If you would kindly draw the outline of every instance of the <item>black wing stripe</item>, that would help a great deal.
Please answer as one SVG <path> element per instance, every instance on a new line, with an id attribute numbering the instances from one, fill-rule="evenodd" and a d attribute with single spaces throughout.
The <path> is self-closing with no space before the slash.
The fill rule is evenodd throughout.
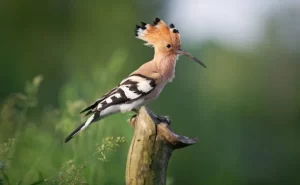
<path id="1" fill-rule="evenodd" d="M 147 77 L 143 75 L 137 74 L 133 74 L 135 75 L 131 75 L 126 79 L 122 81 L 124 82 L 120 85 L 130 85 L 129 91 L 130 90 L 138 94 L 142 94 L 142 95 L 146 94 L 153 89 L 156 85 L 155 80 L 151 78 Z M 144 90 L 139 90 L 138 87 L 139 84 L 143 85 L 147 84 L 146 80 L 147 82 L 148 80 L 148 85 L 150 85 L 150 89 L 149 87 L 143 91 Z M 140 80 L 139 78 L 135 79 L 129 78 L 132 77 L 135 76 L 140 77 Z"/>
<path id="2" fill-rule="evenodd" d="M 124 91 L 122 89 L 118 89 L 112 96 L 111 94 L 111 102 L 109 103 L 107 103 L 107 99 L 100 103 L 101 105 L 101 107 L 97 108 L 99 112 L 100 111 L 103 110 L 112 105 L 114 105 L 126 102 L 127 100 L 128 102 L 128 98 L 125 95 Z M 116 94 L 118 94 L 119 92 L 120 96 L 121 97 L 117 97 Z"/>
<path id="3" fill-rule="evenodd" d="M 150 80 L 151 81 L 150 84 L 153 88 L 154 87 L 156 86 L 155 81 L 154 79 L 141 74 L 133 74 L 128 77 L 134 76 L 138 76 L 143 78 L 147 80 Z"/>
<path id="4" fill-rule="evenodd" d="M 141 91 L 139 90 L 137 85 L 138 83 L 138 82 L 130 80 L 128 80 L 122 84 L 127 85 L 129 86 L 127 86 L 129 90 L 137 94 L 144 95 L 148 93 L 148 92 Z"/>
<path id="5" fill-rule="evenodd" d="M 92 109 L 96 108 L 99 102 L 100 102 L 104 99 L 102 98 L 98 100 L 86 108 L 80 112 L 80 114 Z"/>
<path id="6" fill-rule="evenodd" d="M 91 114 L 92 112 L 93 114 L 93 109 L 89 110 L 88 112 L 86 112 L 84 116 L 87 116 Z"/>
<path id="7" fill-rule="evenodd" d="M 88 112 L 84 115 L 88 115 L 93 112 L 93 109 L 97 108 L 98 104 L 101 102 L 111 94 L 118 88 L 116 87 L 114 88 L 110 91 L 104 95 L 99 99 L 95 102 L 80 112 L 80 114 L 85 112 L 89 110 L 89 112 Z"/>

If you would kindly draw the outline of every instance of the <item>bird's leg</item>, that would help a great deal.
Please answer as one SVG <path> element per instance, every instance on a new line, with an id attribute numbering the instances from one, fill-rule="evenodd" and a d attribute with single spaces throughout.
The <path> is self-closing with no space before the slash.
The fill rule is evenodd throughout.
<path id="1" fill-rule="evenodd" d="M 168 124 L 169 126 L 171 124 L 171 120 L 170 120 L 169 116 L 165 116 L 155 115 L 157 120 L 160 122 L 163 122 Z M 135 108 L 130 111 L 132 111 L 136 113 L 137 113 L 137 114 L 133 115 L 131 119 L 136 117 L 137 115 L 139 112 L 140 111 L 136 108 Z"/>
<path id="2" fill-rule="evenodd" d="M 170 120 L 169 116 L 164 116 L 156 115 L 157 120 L 161 122 L 167 123 L 169 126 L 171 124 L 171 120 Z"/>
<path id="3" fill-rule="evenodd" d="M 129 123 L 132 124 L 130 125 L 134 127 L 135 120 L 139 112 L 139 110 L 135 108 L 134 109 L 130 110 L 136 114 L 133 114 L 131 118 L 129 119 Z"/>

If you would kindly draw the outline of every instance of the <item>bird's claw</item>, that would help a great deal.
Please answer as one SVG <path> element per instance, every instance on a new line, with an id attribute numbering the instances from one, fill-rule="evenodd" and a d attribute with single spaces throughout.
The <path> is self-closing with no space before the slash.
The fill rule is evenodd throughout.
<path id="1" fill-rule="evenodd" d="M 139 113 L 139 110 L 135 108 L 131 110 L 134 111 L 132 112 Z"/>
<path id="2" fill-rule="evenodd" d="M 157 117 L 156 117 L 158 121 L 166 123 L 169 125 L 171 124 L 171 120 L 170 120 L 169 116 L 161 116 L 157 115 Z"/>
<path id="3" fill-rule="evenodd" d="M 156 115 L 156 119 L 160 122 L 163 122 L 168 124 L 169 126 L 171 124 L 171 120 L 170 120 L 169 116 L 164 116 Z M 136 112 L 136 114 L 132 116 L 130 120 L 134 118 L 136 118 L 137 114 L 138 116 L 139 110 L 135 108 L 130 111 L 133 111 L 135 114 Z"/>
<path id="4" fill-rule="evenodd" d="M 134 116 L 133 114 L 129 120 L 130 121 L 131 121 L 137 117 L 137 114 L 134 114 Z"/>

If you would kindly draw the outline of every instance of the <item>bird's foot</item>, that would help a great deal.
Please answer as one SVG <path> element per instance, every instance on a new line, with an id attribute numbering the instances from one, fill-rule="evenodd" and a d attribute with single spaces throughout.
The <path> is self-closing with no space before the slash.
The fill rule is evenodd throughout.
<path id="1" fill-rule="evenodd" d="M 161 122 L 167 123 L 169 126 L 171 124 L 171 120 L 170 120 L 169 116 L 164 116 L 156 115 L 156 119 Z"/>
<path id="2" fill-rule="evenodd" d="M 163 122 L 168 124 L 169 126 L 171 124 L 171 120 L 170 120 L 169 116 L 165 116 L 155 115 L 157 120 L 160 122 Z M 139 109 L 133 108 L 135 109 L 130 110 L 136 113 L 137 114 L 133 115 L 131 119 L 129 120 L 134 119 L 135 119 L 139 112 Z"/>
<path id="3" fill-rule="evenodd" d="M 139 113 L 139 110 L 135 108 L 130 111 L 132 111 L 136 113 Z"/>
<path id="4" fill-rule="evenodd" d="M 128 121 L 128 122 L 133 128 L 135 126 L 135 122 L 136 120 L 137 114 L 136 114 L 132 116 Z"/>

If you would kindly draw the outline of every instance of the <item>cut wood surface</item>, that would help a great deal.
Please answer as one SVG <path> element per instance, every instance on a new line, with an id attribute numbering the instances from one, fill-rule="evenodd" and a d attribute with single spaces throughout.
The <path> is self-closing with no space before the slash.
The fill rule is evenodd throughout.
<path id="1" fill-rule="evenodd" d="M 169 123 L 163 122 L 159 118 L 159 117 L 146 107 L 142 107 L 137 115 L 130 120 L 131 125 L 133 125 L 134 129 L 134 135 L 129 150 L 127 159 L 126 172 L 126 185 L 166 185 L 166 173 L 168 165 L 169 160 L 173 151 L 176 149 L 182 148 L 196 143 L 198 138 L 191 138 L 175 134 L 170 128 Z"/>

